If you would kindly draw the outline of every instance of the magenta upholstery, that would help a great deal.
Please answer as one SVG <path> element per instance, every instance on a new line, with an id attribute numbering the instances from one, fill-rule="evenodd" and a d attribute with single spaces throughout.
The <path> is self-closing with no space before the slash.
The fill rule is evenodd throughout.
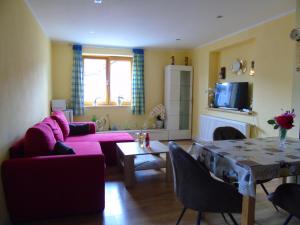
<path id="1" fill-rule="evenodd" d="M 53 133 L 56 140 L 57 141 L 64 141 L 64 137 L 62 131 L 57 122 L 53 118 L 49 117 L 45 118 L 42 122 L 47 124 L 52 130 Z"/>
<path id="2" fill-rule="evenodd" d="M 126 133 L 119 133 L 115 132 L 117 133 L 100 133 L 78 136 L 70 136 L 65 139 L 65 141 L 69 143 L 74 142 L 86 142 L 84 141 L 93 142 L 100 142 L 101 148 L 105 157 L 105 162 L 107 166 L 116 165 L 117 163 L 117 155 L 116 150 L 117 148 L 116 143 L 121 142 L 129 142 L 134 141 L 134 139 L 130 134 Z"/>
<path id="3" fill-rule="evenodd" d="M 63 112 L 55 112 L 55 116 L 47 117 L 43 122 L 39 123 L 28 129 L 26 133 L 25 137 L 16 142 L 10 149 L 10 154 L 11 158 L 3 162 L 1 171 L 6 201 L 10 216 L 13 221 L 33 220 L 84 213 L 103 211 L 105 204 L 105 165 L 116 165 L 116 142 L 124 142 L 133 141 L 133 137 L 126 133 L 95 134 L 96 128 L 95 123 L 91 122 L 87 122 L 90 128 L 90 134 L 78 136 L 67 136 L 63 143 L 74 150 L 75 155 L 50 155 L 56 142 L 62 138 L 60 131 L 66 134 L 67 130 L 62 127 L 66 125 L 66 120 Z M 77 122 L 80 124 L 87 124 L 84 122 Z M 65 123 L 60 125 L 59 121 Z"/>
<path id="4" fill-rule="evenodd" d="M 23 157 L 25 156 L 24 149 L 24 147 L 25 137 L 23 137 L 18 140 L 10 147 L 9 152 L 10 158 L 14 158 Z"/>
<path id="5" fill-rule="evenodd" d="M 96 155 L 100 154 L 104 157 L 100 146 L 99 143 L 95 142 L 64 142 L 65 145 L 73 149 L 76 155 Z"/>
<path id="6" fill-rule="evenodd" d="M 52 113 L 51 119 L 52 118 L 56 120 L 56 121 L 60 127 L 64 137 L 65 139 L 69 134 L 70 132 L 69 123 L 66 118 L 63 112 L 61 111 L 55 111 L 53 112 Z"/>
<path id="7" fill-rule="evenodd" d="M 53 149 L 56 142 L 54 135 L 51 129 L 47 124 L 43 123 L 39 123 L 34 126 L 28 129 L 25 135 L 24 151 L 26 156 L 40 156 L 49 155 Z"/>
<path id="8" fill-rule="evenodd" d="M 12 221 L 32 220 L 85 213 L 103 211 L 105 203 L 104 194 L 104 168 L 105 170 L 104 157 L 98 143 L 89 144 L 85 143 L 81 146 L 87 145 L 93 148 L 93 152 L 98 149 L 98 154 L 48 156 L 30 157 L 7 160 L 2 164 L 2 176 L 4 189 L 8 210 Z"/>

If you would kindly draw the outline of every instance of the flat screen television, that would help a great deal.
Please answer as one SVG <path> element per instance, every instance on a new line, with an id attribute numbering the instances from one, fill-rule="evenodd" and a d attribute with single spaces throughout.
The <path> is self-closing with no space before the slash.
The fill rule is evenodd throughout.
<path id="1" fill-rule="evenodd" d="M 226 108 L 236 110 L 249 109 L 248 85 L 248 82 L 230 82 L 226 83 L 216 83 L 215 90 L 214 107 L 219 108 Z"/>

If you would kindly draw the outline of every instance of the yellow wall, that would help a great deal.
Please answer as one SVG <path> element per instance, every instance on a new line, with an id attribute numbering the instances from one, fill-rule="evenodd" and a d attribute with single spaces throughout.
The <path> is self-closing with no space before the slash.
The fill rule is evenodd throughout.
<path id="1" fill-rule="evenodd" d="M 295 26 L 295 13 L 291 14 L 240 33 L 209 45 L 198 48 L 194 50 L 192 55 L 195 78 L 194 83 L 193 120 L 193 137 L 197 138 L 199 127 L 199 118 L 200 114 L 207 114 L 235 120 L 244 121 L 256 126 L 256 129 L 252 129 L 252 136 L 263 136 L 278 135 L 266 121 L 281 112 L 281 108 L 286 110 L 291 108 L 292 94 L 293 69 L 294 53 L 294 43 L 290 40 L 289 35 L 290 30 Z M 215 74 L 211 73 L 211 53 L 221 52 L 219 65 L 225 63 L 228 72 L 230 63 L 234 57 L 246 58 L 247 62 L 250 64 L 249 60 L 254 60 L 256 73 L 253 78 L 247 78 L 248 74 L 240 75 L 240 77 L 234 77 L 229 73 L 229 79 L 249 79 L 253 84 L 253 110 L 257 113 L 253 116 L 243 115 L 238 115 L 226 112 L 216 112 L 207 109 L 208 102 L 208 98 L 205 90 L 213 85 Z M 289 135 L 296 136 L 291 131 Z"/>
<path id="2" fill-rule="evenodd" d="M 0 41 L 0 119 L 1 123 L 0 128 L 0 164 L 7 156 L 9 147 L 14 141 L 22 136 L 29 127 L 49 114 L 49 101 L 51 93 L 50 64 L 51 60 L 50 55 L 50 42 L 43 32 L 31 13 L 24 1 L 16 0 L 0 0 L 0 28 L 1 30 Z M 2 182 L 0 182 L 0 224 L 8 224 L 9 222 L 6 210 Z"/>
<path id="3" fill-rule="evenodd" d="M 134 129 L 143 127 L 144 122 L 148 120 L 149 111 L 156 105 L 164 102 L 164 66 L 170 63 L 170 58 L 173 54 L 175 57 L 176 64 L 184 64 L 184 57 L 187 56 L 191 59 L 191 55 L 190 51 L 184 50 L 173 50 L 145 49 L 145 65 L 144 69 L 145 79 L 145 93 L 146 115 L 140 116 L 132 115 L 131 112 L 130 107 L 123 106 L 119 107 L 115 106 L 93 107 L 87 107 L 85 116 L 74 118 L 77 120 L 91 120 L 92 116 L 95 115 L 99 118 L 108 114 L 112 125 L 116 125 L 119 129 L 128 128 Z M 71 99 L 71 84 L 72 62 L 72 48 L 70 44 L 64 43 L 52 42 L 52 79 L 53 85 L 52 90 L 54 99 Z M 83 49 L 83 53 L 109 54 L 122 55 L 132 55 L 131 50 L 127 49 L 118 49 L 96 48 L 87 47 Z"/>

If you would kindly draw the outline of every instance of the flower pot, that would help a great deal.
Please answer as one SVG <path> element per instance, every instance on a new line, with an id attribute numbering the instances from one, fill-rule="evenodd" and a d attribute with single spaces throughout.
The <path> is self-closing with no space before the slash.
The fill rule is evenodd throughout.
<path id="1" fill-rule="evenodd" d="M 156 122 L 156 128 L 161 129 L 163 128 L 164 122 L 165 121 L 160 120 L 156 120 L 155 124 Z"/>

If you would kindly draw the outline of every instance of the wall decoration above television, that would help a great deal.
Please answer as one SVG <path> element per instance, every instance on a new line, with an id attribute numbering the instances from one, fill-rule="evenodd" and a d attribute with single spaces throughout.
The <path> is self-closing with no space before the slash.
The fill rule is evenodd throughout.
<path id="1" fill-rule="evenodd" d="M 238 110 L 249 109 L 250 104 L 249 103 L 248 86 L 248 82 L 227 82 L 225 83 L 216 83 L 215 90 L 214 107 L 219 108 L 224 108 L 234 110 Z"/>

